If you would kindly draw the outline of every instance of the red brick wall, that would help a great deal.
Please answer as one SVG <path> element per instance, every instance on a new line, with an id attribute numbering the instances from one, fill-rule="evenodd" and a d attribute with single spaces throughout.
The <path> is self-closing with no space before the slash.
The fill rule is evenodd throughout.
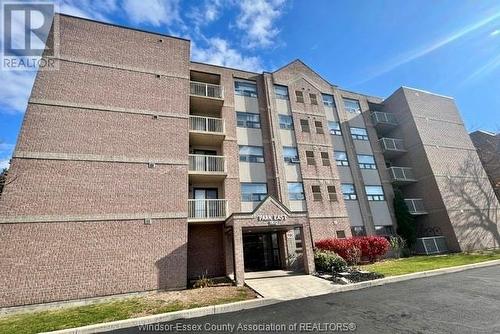
<path id="1" fill-rule="evenodd" d="M 68 223 L 0 224 L 0 264 L 0 307 L 73 299 L 163 288 L 181 288 L 185 286 L 186 276 L 187 225 L 185 219 L 153 220 L 152 225 L 145 225 L 143 221 L 74 222 Z"/>
<path id="2" fill-rule="evenodd" d="M 205 274 L 211 277 L 225 276 L 225 259 L 223 241 L 223 224 L 214 224 L 196 225 L 190 224 L 188 231 L 188 239 L 189 241 L 187 254 L 188 272 L 188 278 L 195 279 Z"/>

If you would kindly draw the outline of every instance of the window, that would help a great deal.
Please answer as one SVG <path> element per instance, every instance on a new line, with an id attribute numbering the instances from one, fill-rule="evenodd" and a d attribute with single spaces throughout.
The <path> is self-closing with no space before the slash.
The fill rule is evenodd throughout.
<path id="1" fill-rule="evenodd" d="M 296 147 L 285 147 L 287 146 L 283 147 L 283 151 L 284 161 L 288 163 L 298 163 L 299 161 L 299 159 L 298 152 Z"/>
<path id="2" fill-rule="evenodd" d="M 385 226 L 375 225 L 375 231 L 376 235 L 381 236 L 389 236 L 394 235 L 394 231 L 393 226 Z"/>
<path id="3" fill-rule="evenodd" d="M 318 105 L 317 96 L 316 94 L 310 93 L 309 94 L 310 100 L 312 105 Z"/>
<path id="4" fill-rule="evenodd" d="M 247 162 L 252 162 L 263 163 L 264 161 L 263 151 L 263 147 L 257 146 L 239 146 L 239 149 L 240 161 Z"/>
<path id="5" fill-rule="evenodd" d="M 327 186 L 327 188 L 329 196 L 329 200 L 332 201 L 332 202 L 337 201 L 337 197 L 336 188 L 335 186 Z"/>
<path id="6" fill-rule="evenodd" d="M 373 155 L 357 155 L 358 163 L 360 168 L 363 169 L 377 169 L 376 166 L 375 162 L 374 157 Z"/>
<path id="7" fill-rule="evenodd" d="M 346 238 L 346 235 L 344 230 L 337 230 L 336 233 L 337 238 Z"/>
<path id="8" fill-rule="evenodd" d="M 281 115 L 280 113 L 279 118 L 280 129 L 288 129 L 292 130 L 294 129 L 292 117 L 288 115 Z"/>
<path id="9" fill-rule="evenodd" d="M 236 95 L 253 97 L 257 97 L 257 88 L 256 83 L 249 82 L 245 81 L 235 81 L 235 93 Z"/>
<path id="10" fill-rule="evenodd" d="M 344 200 L 356 200 L 357 198 L 356 192 L 355 191 L 354 184 L 341 184 L 342 192 Z"/>
<path id="11" fill-rule="evenodd" d="M 296 90 L 298 91 L 295 91 L 296 98 L 296 102 L 303 103 L 304 103 L 304 98 L 303 93 L 304 92 Z"/>
<path id="12" fill-rule="evenodd" d="M 260 115 L 255 113 L 239 112 L 237 112 L 237 126 L 243 128 L 259 128 L 261 127 L 260 122 Z"/>
<path id="13" fill-rule="evenodd" d="M 321 191 L 320 186 L 314 186 L 313 184 L 312 188 L 313 198 L 314 201 L 321 201 L 322 199 Z"/>
<path id="14" fill-rule="evenodd" d="M 305 154 L 306 152 L 306 156 L 307 164 L 310 165 L 316 165 L 314 156 L 314 152 L 312 151 L 306 151 Z"/>
<path id="15" fill-rule="evenodd" d="M 310 132 L 309 121 L 306 119 L 301 119 L 300 121 L 302 132 Z"/>
<path id="16" fill-rule="evenodd" d="M 335 135 L 341 135 L 341 130 L 339 122 L 332 121 L 328 121 L 328 126 L 330 134 Z"/>
<path id="17" fill-rule="evenodd" d="M 276 99 L 279 99 L 288 100 L 289 97 L 288 92 L 288 88 L 285 86 L 278 85 L 274 85 L 274 90 Z"/>
<path id="18" fill-rule="evenodd" d="M 338 166 L 349 166 L 348 158 L 347 157 L 347 153 L 344 151 L 334 151 L 334 153 L 337 167 Z"/>
<path id="19" fill-rule="evenodd" d="M 295 242 L 296 250 L 295 250 L 297 254 L 303 253 L 302 252 L 302 237 L 301 228 L 297 227 L 294 229 Z"/>
<path id="20" fill-rule="evenodd" d="M 365 186 L 365 190 L 369 201 L 384 201 L 385 199 L 383 190 L 382 186 Z"/>
<path id="21" fill-rule="evenodd" d="M 241 187 L 242 199 L 243 202 L 258 202 L 263 200 L 267 195 L 267 184 L 265 183 L 241 183 Z"/>
<path id="22" fill-rule="evenodd" d="M 289 200 L 303 200 L 305 199 L 303 185 L 302 183 L 295 182 L 291 182 L 287 184 L 288 186 L 288 194 Z"/>
<path id="23" fill-rule="evenodd" d="M 366 231 L 364 226 L 355 226 L 351 227 L 351 232 L 353 237 L 364 236 L 366 236 Z"/>
<path id="24" fill-rule="evenodd" d="M 320 155 L 321 153 L 322 162 L 323 166 L 330 166 L 330 161 L 328 152 L 321 152 Z"/>
<path id="25" fill-rule="evenodd" d="M 315 126 L 317 135 L 318 134 L 324 134 L 323 128 L 322 126 L 322 122 L 320 121 L 315 121 Z"/>
<path id="26" fill-rule="evenodd" d="M 344 107 L 347 112 L 356 113 L 362 112 L 361 111 L 361 110 L 359 102 L 356 100 L 348 99 L 344 98 L 343 100 L 344 104 Z"/>
<path id="27" fill-rule="evenodd" d="M 322 94 L 322 98 L 324 106 L 331 107 L 335 107 L 334 98 L 332 95 L 326 94 Z"/>
<path id="28" fill-rule="evenodd" d="M 351 136 L 353 139 L 362 140 L 368 140 L 368 137 L 366 129 L 364 128 L 350 127 Z"/>

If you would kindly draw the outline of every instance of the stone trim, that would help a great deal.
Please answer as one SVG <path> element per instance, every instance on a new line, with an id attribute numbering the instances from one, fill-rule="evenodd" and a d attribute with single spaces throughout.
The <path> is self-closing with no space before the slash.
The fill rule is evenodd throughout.
<path id="1" fill-rule="evenodd" d="M 87 65 L 107 68 L 114 69 L 122 70 L 146 74 L 156 75 L 160 75 L 165 77 L 181 79 L 189 80 L 189 77 L 185 76 L 181 76 L 173 75 L 171 73 L 163 71 L 152 71 L 142 68 L 123 65 L 118 65 L 110 63 L 106 63 L 85 59 L 70 56 L 62 55 L 58 56 L 60 57 L 50 57 L 50 58 L 68 62 Z"/>
<path id="2" fill-rule="evenodd" d="M 124 214 L 104 214 L 70 215 L 40 215 L 26 216 L 4 217 L 0 217 L 0 224 L 31 223 L 45 223 L 68 222 L 79 222 L 98 221 L 143 220 L 147 218 L 154 219 L 187 219 L 187 212 L 165 212 L 163 213 L 146 213 Z"/>
<path id="3" fill-rule="evenodd" d="M 152 163 L 164 165 L 186 165 L 189 163 L 185 160 L 163 159 L 151 159 L 143 157 L 107 156 L 109 155 L 81 154 L 62 153 L 42 152 L 17 151 L 13 154 L 13 158 L 26 159 L 54 160 L 75 161 L 111 162 L 116 163 L 141 163 L 145 164 Z"/>
<path id="4" fill-rule="evenodd" d="M 158 112 L 149 110 L 141 109 L 133 109 L 90 104 L 75 103 L 67 101 L 58 101 L 45 99 L 31 98 L 30 97 L 29 104 L 34 104 L 50 106 L 76 108 L 90 110 L 95 110 L 109 112 L 129 113 L 130 114 L 146 115 L 158 117 L 188 119 L 190 115 L 183 115 L 170 113 Z"/>

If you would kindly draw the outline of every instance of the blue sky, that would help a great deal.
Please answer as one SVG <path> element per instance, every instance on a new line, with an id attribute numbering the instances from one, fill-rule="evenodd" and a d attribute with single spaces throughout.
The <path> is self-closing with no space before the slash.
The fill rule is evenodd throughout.
<path id="1" fill-rule="evenodd" d="M 167 0 L 61 0 L 58 4 L 61 12 L 141 29 L 164 33 L 192 39 L 192 60 L 257 71 L 272 71 L 298 57 L 332 83 L 347 89 L 385 98 L 402 85 L 418 88 L 454 97 L 469 130 L 483 129 L 493 131 L 500 131 L 500 1 L 430 0 L 322 0 L 309 1 L 259 0 L 209 0 L 189 1 Z M 6 166 L 14 148 L 35 73 L 0 72 L 0 166 Z"/>

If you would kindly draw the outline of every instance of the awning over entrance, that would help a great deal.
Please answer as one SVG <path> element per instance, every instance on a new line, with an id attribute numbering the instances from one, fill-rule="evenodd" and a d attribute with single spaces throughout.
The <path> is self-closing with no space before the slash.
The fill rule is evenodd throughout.
<path id="1" fill-rule="evenodd" d="M 233 270 L 237 284 L 243 284 L 245 271 L 280 269 L 285 269 L 291 253 L 290 248 L 294 252 L 295 243 L 300 247 L 300 258 L 302 262 L 299 266 L 307 273 L 314 273 L 314 266 L 313 251 L 308 219 L 306 212 L 291 212 L 280 202 L 271 196 L 267 196 L 252 213 L 234 213 L 225 221 L 227 244 L 231 243 L 233 252 Z"/>

